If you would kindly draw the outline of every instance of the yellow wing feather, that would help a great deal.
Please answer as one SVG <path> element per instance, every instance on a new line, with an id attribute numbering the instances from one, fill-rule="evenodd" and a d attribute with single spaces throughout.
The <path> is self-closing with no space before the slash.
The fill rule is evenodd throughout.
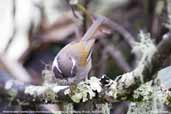
<path id="1" fill-rule="evenodd" d="M 84 66 L 85 65 L 87 64 L 87 58 L 89 55 L 91 47 L 87 46 L 86 47 L 84 43 L 83 45 L 83 41 L 79 41 L 81 42 L 75 44 L 75 46 L 78 50 L 79 48 L 80 54 L 80 65 Z"/>

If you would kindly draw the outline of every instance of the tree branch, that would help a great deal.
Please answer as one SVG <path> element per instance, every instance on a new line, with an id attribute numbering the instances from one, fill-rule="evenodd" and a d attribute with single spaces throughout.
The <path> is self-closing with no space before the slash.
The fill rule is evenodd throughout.
<path id="1" fill-rule="evenodd" d="M 108 79 L 104 76 L 100 79 L 93 77 L 92 77 L 88 80 L 81 82 L 77 85 L 73 85 L 69 87 L 67 86 L 60 86 L 56 84 L 45 84 L 40 86 L 25 84 L 12 80 L 14 81 L 7 79 L 1 81 L 3 82 L 0 86 L 0 90 L 3 90 L 0 94 L 0 96 L 12 97 L 13 101 L 37 103 L 56 103 L 61 101 L 62 102 L 69 102 L 73 101 L 77 103 L 81 102 L 85 102 L 91 99 L 96 98 L 96 100 L 104 101 L 109 100 L 107 101 L 112 102 L 118 100 L 128 100 L 132 94 L 134 90 L 138 88 L 141 84 L 154 79 L 156 75 L 153 75 L 162 68 L 162 64 L 165 60 L 170 55 L 171 51 L 171 36 L 170 34 L 166 34 L 165 36 L 158 46 L 156 47 L 150 39 L 148 34 L 140 33 L 141 41 L 141 42 L 136 44 L 135 48 L 139 49 L 139 51 L 142 51 L 143 55 L 141 60 L 136 68 L 131 72 L 129 72 L 119 76 L 114 80 Z"/>

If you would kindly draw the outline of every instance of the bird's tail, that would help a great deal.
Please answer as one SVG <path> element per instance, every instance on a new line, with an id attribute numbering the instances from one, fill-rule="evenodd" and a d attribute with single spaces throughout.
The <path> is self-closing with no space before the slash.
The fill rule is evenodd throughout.
<path id="1" fill-rule="evenodd" d="M 100 16 L 97 16 L 95 21 L 93 23 L 85 34 L 82 39 L 83 41 L 87 41 L 91 39 L 94 35 L 100 26 L 105 20 L 105 18 Z"/>

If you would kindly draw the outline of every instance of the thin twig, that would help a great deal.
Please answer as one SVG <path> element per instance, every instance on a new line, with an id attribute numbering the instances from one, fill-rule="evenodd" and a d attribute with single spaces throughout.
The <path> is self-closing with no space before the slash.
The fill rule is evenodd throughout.
<path id="1" fill-rule="evenodd" d="M 83 15 L 83 23 L 82 28 L 83 30 L 83 34 L 85 34 L 87 30 L 87 19 L 88 21 L 87 17 L 88 18 L 86 13 L 81 14 Z M 90 1 L 88 0 L 84 0 L 83 3 L 84 8 L 87 10 L 88 9 L 88 5 Z"/>

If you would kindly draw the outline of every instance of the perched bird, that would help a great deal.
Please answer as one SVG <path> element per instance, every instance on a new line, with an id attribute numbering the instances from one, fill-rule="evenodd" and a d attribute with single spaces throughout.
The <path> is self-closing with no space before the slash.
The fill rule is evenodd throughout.
<path id="1" fill-rule="evenodd" d="M 54 59 L 52 66 L 52 69 L 54 73 L 56 78 L 60 79 L 64 79 L 67 80 L 68 83 L 67 84 L 77 83 L 87 78 L 92 65 L 92 60 L 91 56 L 93 47 L 95 40 L 93 37 L 95 33 L 103 22 L 105 18 L 101 17 L 96 17 L 96 19 L 82 38 L 78 41 L 74 41 L 68 44 L 63 48 L 61 49 Z"/>

